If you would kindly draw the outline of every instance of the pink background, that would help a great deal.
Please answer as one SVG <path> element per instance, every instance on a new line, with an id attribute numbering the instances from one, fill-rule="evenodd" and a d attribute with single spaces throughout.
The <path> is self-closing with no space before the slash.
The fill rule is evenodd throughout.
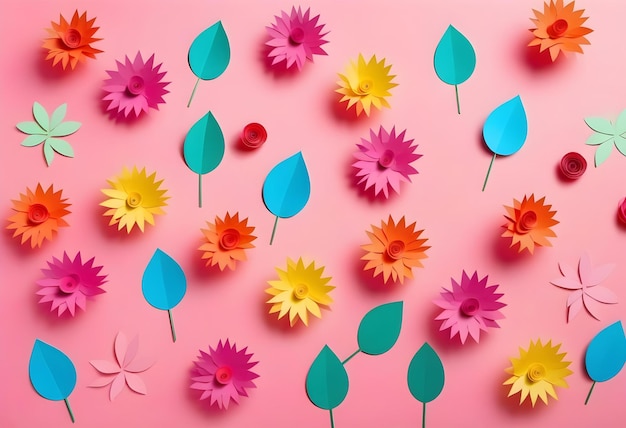
<path id="1" fill-rule="evenodd" d="M 347 398 L 335 411 L 336 427 L 419 427 L 422 406 L 409 393 L 405 378 L 410 359 L 425 340 L 432 344 L 443 360 L 447 380 L 442 394 L 428 406 L 428 427 L 622 426 L 626 413 L 626 372 L 596 387 L 588 406 L 582 405 L 591 383 L 584 369 L 585 346 L 600 329 L 624 317 L 626 231 L 616 220 L 616 203 L 625 196 L 626 160 L 616 152 L 597 170 L 593 165 L 594 148 L 583 145 L 591 132 L 582 119 L 591 115 L 614 119 L 624 107 L 626 64 L 623 60 L 625 2 L 618 0 L 576 2 L 577 8 L 585 8 L 591 33 L 584 55 L 573 55 L 548 65 L 535 61 L 528 48 L 531 8 L 541 9 L 542 1 L 448 1 L 444 2 L 316 1 L 309 4 L 329 31 L 326 57 L 317 57 L 299 73 L 272 73 L 264 59 L 265 26 L 292 3 L 285 1 L 191 1 L 161 2 L 149 1 L 28 1 L 6 2 L 0 16 L 3 62 L 0 82 L 2 217 L 11 215 L 11 201 L 28 187 L 55 185 L 71 203 L 68 227 L 36 251 L 23 246 L 6 229 L 0 244 L 2 253 L 0 425 L 4 427 L 67 426 L 71 424 L 63 403 L 44 400 L 35 393 L 28 379 L 28 361 L 35 337 L 61 348 L 76 364 L 79 383 L 70 398 L 78 427 L 143 426 L 164 427 L 329 426 L 328 413 L 309 403 L 304 386 L 307 368 L 325 343 L 343 359 L 356 349 L 356 330 L 363 315 L 373 307 L 389 301 L 404 300 L 404 324 L 396 347 L 382 356 L 359 355 L 347 364 L 351 387 Z M 388 200 L 373 200 L 353 186 L 352 155 L 360 138 L 381 125 L 407 131 L 423 157 L 414 163 L 420 174 Z M 440 333 L 433 298 L 465 269 L 502 285 L 505 319 L 477 343 L 462 345 Z M 138 50 L 162 63 L 170 83 L 165 105 L 132 124 L 114 123 L 102 111 L 100 100 L 105 71 Z M 402 285 L 379 287 L 362 269 L 360 245 L 367 242 L 365 231 L 390 215 L 416 222 L 432 247 L 414 279 Z M 226 412 L 210 410 L 189 387 L 192 363 L 199 351 L 227 338 L 255 353 L 258 388 Z M 332 278 L 334 305 L 307 328 L 289 328 L 267 313 L 265 287 L 288 257 L 321 264 Z M 108 276 L 104 294 L 88 302 L 87 311 L 61 320 L 37 302 L 35 283 L 45 262 L 65 251 L 95 258 Z M 170 197 L 166 211 L 144 234 L 117 232 L 102 215 L 105 180 L 134 165 L 157 173 Z M 518 396 L 507 398 L 506 373 L 510 358 L 536 338 L 561 343 L 573 370 L 568 389 L 557 389 L 558 401 L 518 406 Z M 355 120 L 343 113 L 335 92 L 337 76 L 358 53 L 386 58 L 396 76 L 389 109 Z M 619 295 L 620 304 L 603 306 L 601 323 L 584 312 L 566 324 L 566 292 L 548 283 L 559 275 L 558 261 L 574 265 L 583 251 L 588 251 L 594 264 L 617 263 L 605 285 Z M 268 245 L 273 219 L 261 201 L 261 185 L 268 171 L 281 160 L 302 149 L 312 181 L 311 201 L 297 217 L 280 221 L 274 245 Z M 51 69 L 40 46 L 52 19 L 71 16 L 75 8 L 97 18 L 100 55 L 70 73 Z M 110 403 L 107 389 L 86 388 L 97 377 L 88 360 L 113 358 L 113 340 L 118 331 L 140 336 L 140 352 L 155 357 L 157 363 L 142 375 L 149 389 L 146 397 L 127 390 Z M 201 226 L 228 211 L 248 217 L 258 237 L 248 259 L 232 272 L 207 271 L 200 259 Z M 504 206 L 533 192 L 557 209 L 554 246 L 537 249 L 535 256 L 510 251 L 501 235 Z M 67 120 L 80 120 L 83 128 L 67 139 L 77 152 L 74 160 L 59 156 L 46 168 L 40 149 L 20 147 L 23 136 L 13 125 L 31 118 L 32 101 L 40 101 L 49 111 L 67 101 Z M 518 154 L 496 160 L 486 192 L 480 190 L 491 157 L 480 138 L 483 123 L 491 109 L 520 93 L 529 119 L 528 142 Z M 179 341 L 172 343 L 166 314 L 147 305 L 141 294 L 141 274 L 157 246 L 178 260 L 188 276 L 187 297 L 173 310 Z M 221 166 L 204 178 L 204 208 L 197 208 L 197 177 L 187 169 L 181 155 L 182 142 L 189 127 L 210 109 L 226 134 L 227 150 Z M 479 58 L 474 75 L 460 87 L 462 115 L 456 114 L 453 88 L 439 81 L 432 66 L 434 48 L 450 22 L 471 40 Z M 185 106 L 196 79 L 187 66 L 187 48 L 198 33 L 221 18 L 229 37 L 233 58 L 223 77 L 200 84 L 191 109 Z M 555 171 L 561 156 L 570 151 L 580 151 L 590 164 L 585 175 L 575 183 L 562 182 Z M 270 138 L 261 149 L 248 153 L 237 149 L 239 131 L 252 120 L 265 124 Z"/>

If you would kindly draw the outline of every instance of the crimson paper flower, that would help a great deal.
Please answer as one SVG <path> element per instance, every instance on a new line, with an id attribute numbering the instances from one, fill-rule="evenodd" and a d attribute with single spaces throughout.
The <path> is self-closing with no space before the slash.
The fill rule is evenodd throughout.
<path id="1" fill-rule="evenodd" d="M 621 199 L 618 205 L 618 218 L 622 223 L 626 224 L 626 198 L 622 198 L 624 199 Z"/>
<path id="2" fill-rule="evenodd" d="M 267 138 L 267 131 L 261 124 L 257 123 L 248 123 L 244 128 L 241 135 L 241 139 L 243 144 L 250 149 L 254 149 L 259 147 L 264 144 Z"/>
<path id="3" fill-rule="evenodd" d="M 563 156 L 560 163 L 560 170 L 562 175 L 566 178 L 570 180 L 574 180 L 580 178 L 584 173 L 586 171 L 587 163 L 584 157 L 578 153 L 574 152 L 570 152 Z"/>

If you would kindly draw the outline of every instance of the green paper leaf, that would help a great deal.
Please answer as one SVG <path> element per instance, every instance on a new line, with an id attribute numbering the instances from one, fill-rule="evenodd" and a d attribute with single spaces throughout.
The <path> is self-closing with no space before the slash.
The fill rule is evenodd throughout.
<path id="1" fill-rule="evenodd" d="M 612 151 L 613 145 L 613 141 L 611 140 L 599 145 L 595 153 L 595 166 L 598 167 L 608 158 Z"/>
<path id="2" fill-rule="evenodd" d="M 48 138 L 48 142 L 53 149 L 58 153 L 64 156 L 69 157 L 74 157 L 74 152 L 71 146 L 67 141 L 60 139 L 52 138 Z"/>
<path id="3" fill-rule="evenodd" d="M 434 66 L 437 76 L 444 82 L 451 85 L 457 85 L 463 83 L 473 74 L 476 63 L 476 57 L 474 49 L 468 39 L 450 24 L 436 47 L 434 58 Z"/>
<path id="4" fill-rule="evenodd" d="M 188 132 L 184 142 L 184 158 L 187 165 L 193 172 L 200 175 L 208 173 L 214 170 L 221 162 L 223 158 L 225 150 L 225 146 L 224 137 L 221 128 L 213 115 L 210 111 L 194 124 Z"/>
<path id="5" fill-rule="evenodd" d="M 390 350 L 395 344 L 399 336 L 402 324 L 403 302 L 400 301 L 381 305 L 369 311 L 363 318 L 359 326 L 357 337 L 359 348 L 362 352 L 372 355 L 380 355 Z"/>
<path id="6" fill-rule="evenodd" d="M 611 140 L 614 137 L 604 134 L 595 132 L 586 140 L 585 144 L 588 145 L 599 145 Z"/>
<path id="7" fill-rule="evenodd" d="M 616 121 L 616 123 L 614 127 L 616 131 L 616 134 L 619 135 L 626 133 L 626 109 L 621 112 Z"/>
<path id="8" fill-rule="evenodd" d="M 199 78 L 205 80 L 211 80 L 220 76 L 226 69 L 229 64 L 230 58 L 230 47 L 228 37 L 220 20 L 206 29 L 195 38 L 190 47 L 188 54 L 188 59 L 189 65 L 193 73 Z"/>
<path id="9" fill-rule="evenodd" d="M 61 137 L 70 135 L 76 132 L 80 128 L 81 122 L 69 121 L 60 124 L 55 128 L 50 131 L 50 136 L 55 137 Z"/>
<path id="10" fill-rule="evenodd" d="M 306 388 L 308 397 L 313 404 L 321 409 L 330 410 L 336 407 L 343 402 L 348 392 L 349 386 L 348 375 L 343 365 L 334 352 L 326 345 L 325 345 L 313 362 L 309 369 L 306 379 Z"/>
<path id="11" fill-rule="evenodd" d="M 60 124 L 61 124 L 66 114 L 67 108 L 67 106 L 66 102 L 55 109 L 51 116 L 49 129 L 54 129 Z"/>
<path id="12" fill-rule="evenodd" d="M 38 124 L 45 130 L 50 130 L 49 124 L 49 120 L 47 112 L 43 106 L 37 102 L 34 102 L 33 107 L 33 115 Z"/>
<path id="13" fill-rule="evenodd" d="M 600 133 L 607 135 L 614 135 L 613 125 L 607 120 L 603 118 L 597 117 L 590 117 L 584 119 L 587 125 L 593 130 Z"/>
<path id="14" fill-rule="evenodd" d="M 423 403 L 427 403 L 437 398 L 443 389 L 445 380 L 443 364 L 435 351 L 428 343 L 424 343 L 414 356 L 410 363 L 408 370 L 407 380 L 410 391 L 415 399 Z"/>
<path id="15" fill-rule="evenodd" d="M 22 146 L 29 147 L 33 147 L 38 145 L 42 143 L 47 137 L 47 135 L 30 135 L 24 139 L 21 144 Z"/>
<path id="16" fill-rule="evenodd" d="M 44 156 L 47 166 L 50 166 L 54 158 L 54 151 L 51 145 L 46 142 L 43 146 Z"/>
<path id="17" fill-rule="evenodd" d="M 614 138 L 615 145 L 622 155 L 626 156 L 626 140 L 623 136 L 617 135 Z"/>
<path id="18" fill-rule="evenodd" d="M 17 129 L 26 134 L 35 135 L 47 135 L 47 131 L 41 128 L 36 122 L 30 121 L 24 121 L 26 122 L 21 122 L 16 125 Z"/>

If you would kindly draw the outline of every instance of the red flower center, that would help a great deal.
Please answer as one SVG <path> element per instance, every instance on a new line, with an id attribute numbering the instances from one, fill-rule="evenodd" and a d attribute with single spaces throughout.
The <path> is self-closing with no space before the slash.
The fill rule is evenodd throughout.
<path id="1" fill-rule="evenodd" d="M 261 124 L 255 123 L 250 123 L 244 127 L 242 135 L 242 141 L 244 145 L 250 148 L 256 148 L 262 145 L 266 141 L 267 137 L 267 133 L 265 129 Z"/>
<path id="2" fill-rule="evenodd" d="M 69 48 L 73 49 L 79 47 L 81 44 L 81 35 L 79 31 L 70 27 L 62 36 L 62 40 L 65 45 Z"/>
<path id="3" fill-rule="evenodd" d="M 224 385 L 229 384 L 232 378 L 232 370 L 231 368 L 226 366 L 221 366 L 223 367 L 218 368 L 215 374 L 215 378 L 218 383 Z"/>
<path id="4" fill-rule="evenodd" d="M 293 27 L 290 32 L 289 39 L 290 42 L 295 45 L 299 45 L 303 43 L 305 34 L 303 29 L 300 27 Z"/>
<path id="5" fill-rule="evenodd" d="M 294 295 L 297 299 L 301 300 L 307 297 L 309 292 L 309 288 L 307 284 L 302 283 L 298 284 L 297 284 L 293 291 L 294 291 Z"/>
<path id="6" fill-rule="evenodd" d="M 63 277 L 59 280 L 59 288 L 62 293 L 67 294 L 72 294 L 79 287 L 80 281 L 79 275 L 71 274 L 70 275 Z"/>
<path id="7" fill-rule="evenodd" d="M 40 204 L 33 204 L 29 206 L 28 213 L 28 219 L 31 223 L 38 224 L 45 222 L 49 217 L 49 213 L 47 209 L 44 205 Z"/>
<path id="8" fill-rule="evenodd" d="M 470 317 L 475 315 L 479 310 L 480 309 L 480 305 L 479 301 L 475 298 L 466 298 L 462 303 L 460 307 L 460 309 L 463 315 Z"/>
<path id="9" fill-rule="evenodd" d="M 586 169 L 587 165 L 586 161 L 583 156 L 578 153 L 574 152 L 567 153 L 561 160 L 560 165 L 561 174 L 567 178 L 573 180 L 578 178 L 582 176 Z"/>
<path id="10" fill-rule="evenodd" d="M 395 156 L 394 152 L 388 149 L 383 152 L 383 153 L 378 160 L 378 164 L 382 167 L 385 168 L 389 168 L 392 164 L 394 160 Z"/>
<path id="11" fill-rule="evenodd" d="M 133 192 L 129 193 L 127 198 L 126 200 L 126 204 L 131 208 L 136 208 L 141 205 L 142 199 L 142 198 L 140 194 L 136 192 Z"/>
<path id="12" fill-rule="evenodd" d="M 136 96 L 142 94 L 145 88 L 145 84 L 144 80 L 141 76 L 137 75 L 133 75 L 129 80 L 127 86 L 127 90 L 131 95 Z"/>
<path id="13" fill-rule="evenodd" d="M 224 231 L 220 237 L 219 243 L 222 249 L 227 250 L 231 250 L 236 249 L 240 241 L 240 234 L 238 230 L 230 228 Z"/>
<path id="14" fill-rule="evenodd" d="M 516 228 L 519 233 L 524 234 L 530 231 L 536 226 L 537 222 L 537 214 L 533 211 L 526 211 L 520 217 L 516 224 Z"/>
<path id="15" fill-rule="evenodd" d="M 543 379 L 546 375 L 546 370 L 544 366 L 540 363 L 533 363 L 529 368 L 527 374 L 528 379 L 532 382 L 537 382 Z"/>
<path id="16" fill-rule="evenodd" d="M 557 38 L 563 36 L 564 34 L 568 29 L 568 23 L 566 20 L 562 19 L 557 19 L 552 25 L 547 28 L 547 31 L 551 38 Z"/>
<path id="17" fill-rule="evenodd" d="M 622 222 L 626 224 L 626 198 L 623 198 L 620 202 L 618 208 L 618 219 Z"/>
<path id="18" fill-rule="evenodd" d="M 403 241 L 399 240 L 393 240 L 387 247 L 386 251 L 389 257 L 395 260 L 397 260 L 401 258 L 404 252 L 405 248 L 405 244 Z"/>

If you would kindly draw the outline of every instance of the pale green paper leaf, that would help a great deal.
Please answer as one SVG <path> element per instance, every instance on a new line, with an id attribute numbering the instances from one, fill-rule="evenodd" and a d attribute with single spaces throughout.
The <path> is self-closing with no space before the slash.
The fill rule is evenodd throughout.
<path id="1" fill-rule="evenodd" d="M 614 128 L 610 121 L 603 118 L 597 117 L 590 117 L 584 119 L 587 125 L 592 129 L 597 132 L 608 135 L 614 135 Z"/>
<path id="2" fill-rule="evenodd" d="M 626 109 L 620 113 L 620 114 L 616 121 L 615 128 L 616 135 L 620 135 L 626 133 Z"/>
<path id="3" fill-rule="evenodd" d="M 33 115 L 38 124 L 45 130 L 50 130 L 49 123 L 49 118 L 47 112 L 43 106 L 37 102 L 34 102 L 33 107 Z"/>
<path id="4" fill-rule="evenodd" d="M 595 153 L 595 166 L 597 167 L 601 165 L 609 156 L 611 153 L 613 147 L 613 143 L 614 142 L 610 141 L 598 146 L 598 147 Z"/>
<path id="5" fill-rule="evenodd" d="M 61 139 L 53 138 L 49 138 L 48 141 L 51 147 L 58 153 L 64 156 L 69 157 L 74 157 L 74 152 L 72 146 L 66 141 Z"/>
<path id="6" fill-rule="evenodd" d="M 52 129 L 56 128 L 59 124 L 61 124 L 66 114 L 67 109 L 67 105 L 66 102 L 55 109 L 51 116 L 50 123 L 50 128 L 48 129 Z"/>
<path id="7" fill-rule="evenodd" d="M 54 151 L 51 145 L 47 142 L 43 145 L 44 156 L 48 167 L 52 162 L 54 158 Z"/>
<path id="8" fill-rule="evenodd" d="M 30 135 L 24 139 L 21 144 L 22 146 L 29 147 L 33 147 L 38 145 L 42 143 L 47 137 L 47 135 Z"/>
<path id="9" fill-rule="evenodd" d="M 75 122 L 69 121 L 60 124 L 50 132 L 50 136 L 57 137 L 67 136 L 72 134 L 76 132 L 80 128 L 81 124 L 80 122 Z"/>
<path id="10" fill-rule="evenodd" d="M 47 131 L 41 128 L 36 122 L 30 121 L 24 121 L 26 122 L 21 122 L 16 125 L 17 129 L 26 134 L 33 135 L 46 135 Z"/>
<path id="11" fill-rule="evenodd" d="M 616 135 L 614 138 L 615 145 L 619 151 L 622 155 L 626 156 L 626 138 L 620 135 Z"/>
<path id="12" fill-rule="evenodd" d="M 614 137 L 604 134 L 595 132 L 595 133 L 590 136 L 585 143 L 587 145 L 599 145 L 604 143 L 612 139 Z"/>

